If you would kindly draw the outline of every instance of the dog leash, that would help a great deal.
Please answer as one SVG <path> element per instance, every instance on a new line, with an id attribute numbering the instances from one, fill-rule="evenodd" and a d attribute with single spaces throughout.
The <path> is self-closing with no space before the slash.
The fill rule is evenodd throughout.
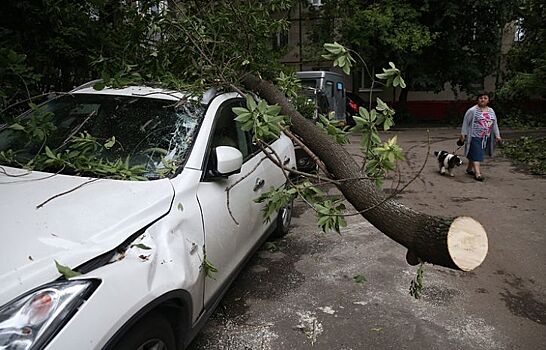
<path id="1" fill-rule="evenodd" d="M 452 154 L 455 155 L 457 155 L 457 152 L 464 146 L 464 142 L 463 145 L 459 146 L 454 150 Z"/>

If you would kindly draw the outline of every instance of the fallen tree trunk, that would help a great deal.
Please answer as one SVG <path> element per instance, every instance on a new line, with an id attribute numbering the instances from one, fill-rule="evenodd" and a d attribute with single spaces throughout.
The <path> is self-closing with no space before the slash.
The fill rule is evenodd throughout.
<path id="1" fill-rule="evenodd" d="M 310 121 L 297 112 L 291 103 L 285 98 L 284 94 L 271 83 L 252 75 L 248 75 L 243 78 L 244 87 L 255 92 L 270 103 L 280 105 L 283 113 L 291 118 L 291 130 L 301 137 L 310 150 L 318 156 L 326 166 L 330 174 L 337 179 L 354 179 L 341 182 L 338 187 L 346 199 L 372 224 L 389 237 L 408 249 L 406 259 L 409 264 L 415 265 L 422 261 L 465 271 L 473 270 L 481 264 L 487 255 L 488 245 L 486 232 L 480 223 L 469 217 L 458 217 L 454 218 L 434 216 L 418 212 L 391 199 L 386 199 L 385 195 L 377 190 L 373 182 L 364 178 L 359 166 L 343 147 Z"/>

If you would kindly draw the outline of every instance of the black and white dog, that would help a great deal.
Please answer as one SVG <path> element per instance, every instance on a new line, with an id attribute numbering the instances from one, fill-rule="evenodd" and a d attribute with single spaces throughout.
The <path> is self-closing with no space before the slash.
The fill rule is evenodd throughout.
<path id="1" fill-rule="evenodd" d="M 442 150 L 443 151 L 434 151 L 434 155 L 437 157 L 439 165 L 439 170 L 441 175 L 445 175 L 446 171 L 453 177 L 454 175 L 452 171 L 455 166 L 459 166 L 463 164 L 463 162 L 461 158 L 455 155 Z"/>

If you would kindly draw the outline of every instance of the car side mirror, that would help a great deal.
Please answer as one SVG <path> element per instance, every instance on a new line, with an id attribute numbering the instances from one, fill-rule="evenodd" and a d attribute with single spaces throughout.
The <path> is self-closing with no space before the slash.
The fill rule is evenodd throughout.
<path id="1" fill-rule="evenodd" d="M 241 152 L 236 148 L 228 146 L 219 146 L 215 148 L 214 147 L 212 156 L 214 160 L 214 163 L 211 170 L 213 176 L 218 177 L 227 177 L 233 174 L 240 173 L 243 161 L 243 156 Z"/>

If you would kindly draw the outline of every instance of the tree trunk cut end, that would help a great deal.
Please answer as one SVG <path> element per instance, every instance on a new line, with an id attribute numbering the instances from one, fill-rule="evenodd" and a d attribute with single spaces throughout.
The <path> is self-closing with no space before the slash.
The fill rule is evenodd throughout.
<path id="1" fill-rule="evenodd" d="M 464 271 L 470 271 L 476 268 L 484 261 L 488 251 L 488 241 L 486 231 L 480 223 L 471 217 L 457 217 L 452 223 L 449 229 L 447 239 L 447 244 L 449 253 L 453 261 L 457 267 Z"/>

